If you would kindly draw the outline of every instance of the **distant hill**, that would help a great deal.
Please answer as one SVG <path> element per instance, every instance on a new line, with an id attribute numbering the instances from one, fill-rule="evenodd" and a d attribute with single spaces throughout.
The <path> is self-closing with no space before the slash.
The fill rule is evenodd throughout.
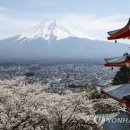
<path id="1" fill-rule="evenodd" d="M 26 33 L 20 34 L 16 36 L 2 40 L 0 42 L 0 61 L 27 60 L 34 60 L 55 59 L 81 59 L 87 59 L 91 61 L 92 60 L 102 60 L 107 57 L 118 56 L 119 56 L 128 51 L 129 47 L 127 44 L 113 43 L 103 41 L 95 40 L 90 39 L 89 37 L 64 25 L 58 21 L 56 20 L 48 20 L 35 27 L 30 31 Z"/>

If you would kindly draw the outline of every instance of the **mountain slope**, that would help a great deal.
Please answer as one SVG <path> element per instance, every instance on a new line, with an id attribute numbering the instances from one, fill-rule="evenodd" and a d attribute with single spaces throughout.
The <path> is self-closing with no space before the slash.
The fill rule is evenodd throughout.
<path id="1" fill-rule="evenodd" d="M 78 59 L 80 58 L 85 59 L 98 60 L 102 60 L 107 57 L 117 56 L 121 55 L 129 50 L 129 45 L 125 44 L 122 44 L 118 43 L 118 44 L 102 41 L 100 41 L 88 39 L 88 37 L 80 33 L 77 33 L 77 31 L 72 31 L 72 29 L 69 30 L 68 28 L 66 29 L 62 24 L 62 27 L 60 23 L 60 26 L 57 21 L 47 21 L 48 22 L 43 24 L 38 25 L 38 29 L 34 30 L 36 31 L 28 31 L 33 33 L 26 33 L 22 34 L 6 39 L 0 41 L 0 60 L 5 60 L 3 59 L 12 60 L 16 59 L 20 60 L 24 59 L 25 60 L 41 60 L 51 58 L 61 59 L 67 58 L 71 58 Z M 56 26 L 53 25 L 56 22 Z M 53 27 L 51 29 L 50 25 L 51 26 Z M 44 36 L 48 35 L 48 37 Z M 60 36 L 59 34 L 60 31 Z"/>
<path id="2" fill-rule="evenodd" d="M 58 40 L 70 37 L 86 38 L 90 38 L 89 37 L 69 27 L 68 27 L 62 23 L 54 19 L 50 20 L 48 20 L 36 26 L 30 31 L 26 33 L 21 34 L 21 37 L 20 35 L 19 40 L 23 39 L 26 40 L 33 40 L 38 38 L 42 38 L 46 40 L 52 41 L 53 40 Z"/>

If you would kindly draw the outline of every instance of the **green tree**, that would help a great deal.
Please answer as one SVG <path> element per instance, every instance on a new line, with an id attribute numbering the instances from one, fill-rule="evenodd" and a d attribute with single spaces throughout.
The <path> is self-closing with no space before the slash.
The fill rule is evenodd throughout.
<path id="1" fill-rule="evenodd" d="M 114 85 L 124 84 L 129 82 L 130 78 L 130 68 L 128 67 L 122 67 L 118 70 L 120 71 L 117 71 L 116 75 L 115 75 L 113 80 L 112 83 Z"/>

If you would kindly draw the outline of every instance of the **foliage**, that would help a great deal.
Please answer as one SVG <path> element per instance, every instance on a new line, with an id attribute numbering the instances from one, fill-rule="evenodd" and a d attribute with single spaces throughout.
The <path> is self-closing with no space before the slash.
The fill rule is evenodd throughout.
<path id="1" fill-rule="evenodd" d="M 0 87 L 0 129 L 5 130 L 59 130 L 74 130 L 79 127 L 80 123 L 82 123 L 78 121 L 84 120 L 86 125 L 91 129 L 94 124 L 94 122 L 90 124 L 89 121 L 93 119 L 94 113 L 92 102 L 86 97 L 86 93 L 82 92 L 77 93 L 73 93 L 69 92 L 64 95 L 46 93 L 45 90 L 48 87 L 39 83 L 31 84 L 24 84 L 24 78 L 18 77 L 18 78 L 10 80 L 6 80 L 0 81 L 1 86 Z"/>
<path id="2" fill-rule="evenodd" d="M 117 112 L 117 110 L 113 107 L 110 105 L 104 103 L 98 102 L 99 103 L 95 103 L 93 108 L 95 109 L 93 110 L 97 111 L 94 113 L 99 114 L 109 114 L 115 112 Z"/>
<path id="3" fill-rule="evenodd" d="M 25 73 L 26 78 L 27 77 L 31 77 L 35 75 L 35 73 L 33 72 L 29 72 Z"/>
<path id="4" fill-rule="evenodd" d="M 119 72 L 118 70 L 112 82 L 113 85 L 116 85 L 128 83 L 130 79 L 130 68 L 126 67 L 121 67 L 119 70 Z"/>

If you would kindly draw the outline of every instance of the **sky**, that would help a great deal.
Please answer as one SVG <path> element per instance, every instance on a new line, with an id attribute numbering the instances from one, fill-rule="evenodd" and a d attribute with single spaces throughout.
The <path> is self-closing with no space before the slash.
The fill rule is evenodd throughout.
<path id="1" fill-rule="evenodd" d="M 121 28 L 126 25 L 130 16 L 130 0 L 0 0 L 0 39 L 2 39 L 16 35 L 25 32 L 29 30 L 34 26 L 48 19 L 54 19 L 54 18 L 61 21 L 68 26 L 81 32 L 94 39 L 103 40 L 107 40 L 107 31 L 110 31 L 116 29 Z M 128 40 L 123 40 L 125 41 L 120 41 L 123 42 L 128 42 Z"/>

